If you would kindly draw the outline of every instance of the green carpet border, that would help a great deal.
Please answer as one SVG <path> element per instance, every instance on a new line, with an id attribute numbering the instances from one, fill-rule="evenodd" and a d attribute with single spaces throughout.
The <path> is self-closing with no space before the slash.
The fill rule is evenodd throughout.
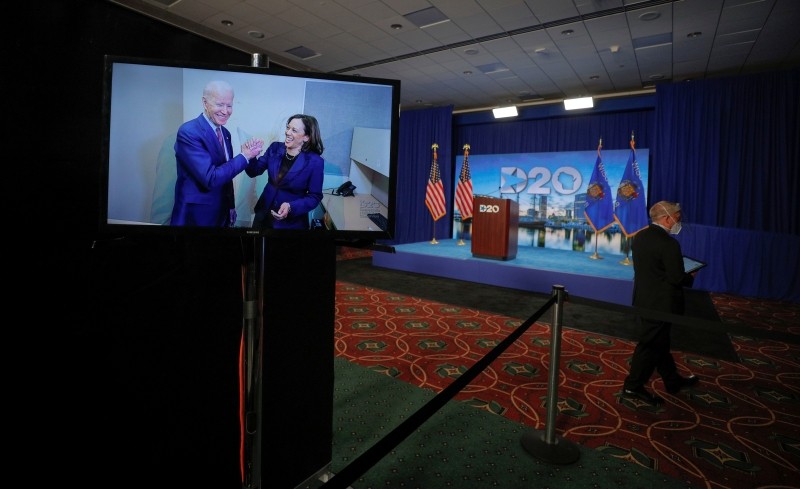
<path id="1" fill-rule="evenodd" d="M 491 487 L 514 488 L 549 487 L 634 487 L 689 488 L 688 482 L 679 481 L 632 462 L 578 445 L 581 457 L 574 464 L 558 465 L 542 461 L 529 454 L 521 445 L 521 437 L 532 428 L 470 406 L 460 401 L 450 401 L 376 464 L 350 485 L 353 489 L 469 487 L 474 488 Z M 333 456 L 331 471 L 334 476 L 436 395 L 433 391 L 419 388 L 340 358 L 334 358 Z"/>

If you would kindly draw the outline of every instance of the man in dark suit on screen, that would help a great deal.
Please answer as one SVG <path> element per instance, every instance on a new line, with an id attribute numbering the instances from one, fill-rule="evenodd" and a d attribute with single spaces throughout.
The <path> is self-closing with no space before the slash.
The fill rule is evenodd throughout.
<path id="1" fill-rule="evenodd" d="M 263 141 L 252 139 L 242 144 L 241 153 L 234 156 L 230 132 L 224 126 L 232 114 L 234 94 L 232 87 L 225 81 L 212 81 L 206 85 L 202 97 L 204 112 L 195 119 L 186 122 L 180 126 L 174 146 L 177 166 L 177 178 L 174 203 L 170 224 L 176 226 L 231 227 L 236 224 L 236 217 L 233 179 L 244 170 L 249 160 L 258 156 L 262 149 Z"/>
<path id="2" fill-rule="evenodd" d="M 692 286 L 695 273 L 685 273 L 680 243 L 670 235 L 677 235 L 681 229 L 681 209 L 679 203 L 660 201 L 649 209 L 650 225 L 635 235 L 632 242 L 632 251 L 634 271 L 634 292 L 633 303 L 634 307 L 672 314 L 684 314 L 684 287 Z M 685 388 L 695 385 L 699 379 L 695 376 L 684 377 L 680 375 L 670 350 L 670 323 L 656 318 L 636 316 L 639 338 L 633 354 L 629 374 L 625 379 L 622 393 L 623 397 L 638 399 L 652 405 L 662 403 L 663 399 L 649 392 L 645 386 L 655 370 L 662 378 L 667 392 L 674 394 Z"/>

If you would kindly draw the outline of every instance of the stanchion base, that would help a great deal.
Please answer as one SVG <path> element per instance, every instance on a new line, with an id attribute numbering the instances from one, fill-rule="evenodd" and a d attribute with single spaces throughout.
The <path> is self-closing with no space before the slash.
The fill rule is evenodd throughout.
<path id="1" fill-rule="evenodd" d="M 465 245 L 465 241 L 464 243 L 463 239 L 459 239 L 458 243 L 457 241 L 457 246 L 463 246 Z"/>
<path id="2" fill-rule="evenodd" d="M 430 242 L 430 244 L 439 244 L 439 243 L 434 237 Z"/>
<path id="3" fill-rule="evenodd" d="M 623 265 L 628 266 L 632 265 L 632 261 L 627 257 L 625 259 L 619 262 L 619 263 Z"/>
<path id="4" fill-rule="evenodd" d="M 556 436 L 555 443 L 547 443 L 545 440 L 545 435 L 544 431 L 538 430 L 533 430 L 522 435 L 521 444 L 526 451 L 538 459 L 555 464 L 570 464 L 576 462 L 580 457 L 580 451 L 577 445 L 561 437 Z"/>
<path id="5" fill-rule="evenodd" d="M 603 257 L 596 253 L 593 254 L 589 256 L 591 257 L 588 258 L 597 260 L 599 259 L 603 259 Z"/>

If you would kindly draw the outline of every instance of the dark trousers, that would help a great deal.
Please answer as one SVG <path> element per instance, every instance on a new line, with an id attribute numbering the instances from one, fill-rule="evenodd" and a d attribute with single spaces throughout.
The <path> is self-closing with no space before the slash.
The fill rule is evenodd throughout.
<path id="1" fill-rule="evenodd" d="M 633 390 L 643 387 L 650 379 L 654 371 L 658 372 L 667 386 L 675 384 L 679 378 L 676 365 L 670 351 L 670 342 L 671 324 L 667 322 L 647 320 L 637 317 L 637 322 L 641 332 L 638 343 L 635 348 L 632 359 L 629 373 L 624 382 L 624 389 Z"/>

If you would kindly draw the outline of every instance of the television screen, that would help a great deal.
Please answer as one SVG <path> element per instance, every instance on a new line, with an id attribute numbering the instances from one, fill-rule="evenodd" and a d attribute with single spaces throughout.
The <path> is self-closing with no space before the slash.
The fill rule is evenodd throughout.
<path id="1" fill-rule="evenodd" d="M 377 240 L 393 237 L 400 81 L 395 80 L 279 70 L 237 65 L 212 66 L 195 63 L 109 56 L 104 59 L 104 133 L 102 149 L 100 231 L 121 234 L 144 232 L 273 235 L 325 232 L 336 238 Z"/>

